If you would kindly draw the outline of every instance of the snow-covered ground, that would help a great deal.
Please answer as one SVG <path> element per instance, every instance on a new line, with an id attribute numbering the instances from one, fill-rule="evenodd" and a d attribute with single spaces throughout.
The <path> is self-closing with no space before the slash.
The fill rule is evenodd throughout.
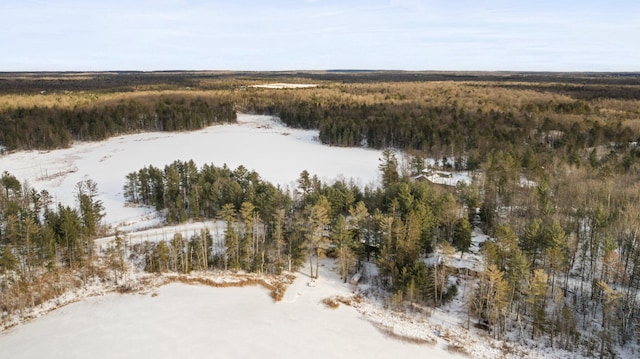
<path id="1" fill-rule="evenodd" d="M 258 172 L 262 178 L 278 185 L 293 187 L 301 172 L 306 169 L 311 175 L 316 174 L 322 181 L 332 181 L 340 178 L 353 179 L 361 186 L 379 182 L 378 165 L 381 151 L 359 148 L 349 148 L 324 146 L 317 140 L 318 131 L 291 129 L 279 123 L 269 116 L 239 114 L 237 124 L 212 126 L 198 131 L 178 133 L 143 133 L 116 137 L 100 142 L 78 143 L 67 149 L 47 151 L 23 151 L 0 156 L 0 172 L 7 170 L 19 179 L 28 181 L 30 186 L 38 190 L 47 189 L 55 201 L 74 206 L 74 186 L 83 179 L 91 179 L 97 183 L 100 194 L 98 199 L 103 201 L 107 215 L 104 223 L 128 230 L 160 224 L 160 220 L 149 207 L 125 207 L 122 192 L 126 174 L 150 165 L 162 167 L 176 160 L 193 160 L 200 166 L 210 163 L 220 166 L 226 163 L 231 169 L 241 165 Z"/>
<path id="2" fill-rule="evenodd" d="M 425 178 L 429 180 L 432 183 L 434 183 L 452 186 L 456 186 L 458 182 L 463 182 L 467 184 L 472 184 L 472 179 L 467 171 L 453 171 L 455 172 L 447 171 L 425 171 Z"/>
<path id="3" fill-rule="evenodd" d="M 169 284 L 147 294 L 111 294 L 87 299 L 67 306 L 34 321 L 15 327 L 0 335 L 0 350 L 3 358 L 175 358 L 248 358 L 253 357 L 276 358 L 386 358 L 397 357 L 462 358 L 444 350 L 442 345 L 414 344 L 391 338 L 363 319 L 363 315 L 353 308 L 342 305 L 336 309 L 328 309 L 321 300 L 334 295 L 352 296 L 349 285 L 343 285 L 333 270 L 329 261 L 325 261 L 315 286 L 309 286 L 309 277 L 301 271 L 281 302 L 275 303 L 263 287 L 215 288 L 197 285 Z"/>
<path id="4" fill-rule="evenodd" d="M 315 84 L 304 84 L 284 83 L 272 83 L 270 84 L 252 85 L 248 87 L 257 88 L 278 89 L 287 89 L 308 88 L 314 88 L 318 86 Z"/>
<path id="5" fill-rule="evenodd" d="M 169 241 L 173 238 L 175 234 L 180 234 L 183 238 L 188 239 L 195 235 L 199 235 L 204 230 L 208 230 L 213 240 L 213 249 L 214 253 L 223 252 L 225 248 L 220 244 L 224 244 L 224 233 L 226 229 L 226 223 L 223 221 L 206 220 L 206 221 L 185 223 L 177 225 L 168 226 L 164 226 L 147 229 L 128 232 L 123 231 L 120 235 L 126 244 L 130 246 L 146 242 L 152 242 Z M 106 250 L 111 244 L 115 238 L 115 235 L 96 239 L 94 242 L 99 249 Z"/>

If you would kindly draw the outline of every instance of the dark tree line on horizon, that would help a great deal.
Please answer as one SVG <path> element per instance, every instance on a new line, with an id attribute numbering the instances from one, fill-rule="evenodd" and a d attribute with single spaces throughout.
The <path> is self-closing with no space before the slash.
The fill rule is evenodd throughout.
<path id="1" fill-rule="evenodd" d="M 0 111 L 0 144 L 10 150 L 52 149 L 69 147 L 73 141 L 99 141 L 113 136 L 143 131 L 181 131 L 196 130 L 215 123 L 235 122 L 236 114 L 232 104 L 223 100 L 209 98 L 205 99 L 201 98 L 190 99 L 182 98 L 161 97 L 150 101 L 141 101 L 131 100 L 99 106 L 67 108 L 45 107 L 21 107 Z"/>

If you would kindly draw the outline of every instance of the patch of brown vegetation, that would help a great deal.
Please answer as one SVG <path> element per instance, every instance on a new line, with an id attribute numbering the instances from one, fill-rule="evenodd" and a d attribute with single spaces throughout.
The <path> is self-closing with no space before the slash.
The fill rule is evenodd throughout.
<path id="1" fill-rule="evenodd" d="M 334 309 L 338 308 L 340 304 L 342 304 L 353 307 L 357 307 L 358 305 L 363 303 L 363 297 L 359 294 L 348 297 L 342 296 L 335 296 L 326 298 L 322 300 L 322 303 L 329 308 Z"/>
<path id="2" fill-rule="evenodd" d="M 385 326 L 383 324 L 372 322 L 372 325 L 384 334 L 391 338 L 404 342 L 415 344 L 424 345 L 435 345 L 436 341 L 432 339 L 411 337 L 398 334 L 394 332 L 392 328 Z"/>
<path id="3" fill-rule="evenodd" d="M 456 342 L 452 342 L 454 343 L 449 343 L 447 346 L 447 351 L 458 354 L 461 354 L 465 356 L 470 356 L 470 354 L 465 346 L 460 343 Z"/>
<path id="4" fill-rule="evenodd" d="M 266 277 L 238 274 L 228 278 L 217 278 L 197 277 L 185 275 L 179 275 L 173 274 L 164 276 L 165 283 L 178 282 L 186 284 L 198 284 L 218 288 L 236 287 L 257 286 L 261 286 L 269 291 L 275 303 L 282 300 L 288 286 L 296 278 L 291 275 L 285 275 L 277 277 Z"/>
<path id="5" fill-rule="evenodd" d="M 322 302 L 326 307 L 332 309 L 336 309 L 339 307 L 340 303 L 333 297 L 323 298 Z"/>
<path id="6" fill-rule="evenodd" d="M 85 283 L 82 279 L 83 274 L 69 269 L 57 269 L 59 270 L 45 272 L 39 275 L 34 275 L 30 278 L 18 278 L 10 282 L 5 279 L 5 287 L 0 292 L 0 311 L 5 311 L 9 313 L 17 312 L 38 306 L 61 295 L 67 291 L 81 287 Z"/>

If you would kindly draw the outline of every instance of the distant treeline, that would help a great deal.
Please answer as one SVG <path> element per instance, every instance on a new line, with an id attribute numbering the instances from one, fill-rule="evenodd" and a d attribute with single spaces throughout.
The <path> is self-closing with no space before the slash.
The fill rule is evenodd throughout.
<path id="1" fill-rule="evenodd" d="M 610 97 L 612 91 L 628 98 L 629 91 L 624 90 L 622 86 L 640 86 L 640 73 L 565 73 L 543 72 L 499 72 L 385 71 L 363 70 L 332 70 L 309 72 L 291 71 L 269 72 L 241 71 L 234 72 L 224 71 L 170 71 L 148 72 L 133 71 L 111 72 L 49 72 L 27 73 L 0 72 L 0 94 L 23 94 L 27 93 L 77 91 L 124 92 L 135 91 L 143 87 L 151 87 L 165 89 L 198 88 L 203 89 L 220 88 L 220 84 L 228 87 L 229 83 L 239 80 L 246 82 L 317 81 L 326 81 L 350 84 L 371 84 L 385 82 L 483 82 L 490 86 L 503 85 L 517 87 L 535 87 L 540 83 L 549 84 L 548 91 L 601 96 L 596 94 L 590 85 L 596 85 L 604 91 L 606 97 Z M 570 84 L 570 86 L 556 86 L 559 84 Z M 596 98 L 591 97 L 576 96 L 580 98 Z"/>
<path id="2" fill-rule="evenodd" d="M 558 158 L 577 165 L 588 162 L 593 148 L 635 143 L 640 137 L 640 106 L 637 100 L 640 89 L 633 75 L 542 74 L 417 73 L 375 72 L 330 72 L 323 74 L 269 73 L 239 73 L 236 77 L 221 73 L 93 74 L 26 78 L 7 76 L 4 82 L 34 86 L 38 83 L 81 86 L 85 81 L 90 89 L 95 85 L 106 92 L 58 92 L 35 95 L 3 95 L 0 109 L 0 145 L 10 149 L 48 149 L 68 146 L 73 140 L 101 140 L 114 135 L 142 131 L 176 131 L 197 129 L 212 123 L 234 121 L 237 111 L 277 116 L 286 124 L 293 127 L 319 130 L 319 139 L 325 144 L 335 146 L 366 146 L 380 149 L 391 147 L 418 152 L 425 157 L 472 158 L 480 165 L 486 162 L 488 154 L 499 148 L 521 159 L 531 152 L 535 154 L 541 167 Z M 255 89 L 246 85 L 271 81 L 308 81 L 342 78 L 340 83 L 320 83 L 317 88 L 289 90 Z M 636 169 L 637 150 L 632 147 L 605 149 L 613 155 L 603 158 L 612 169 Z M 398 77 L 402 82 L 371 82 L 378 77 L 386 81 Z M 111 83 L 115 86 L 108 91 L 103 88 Z M 451 81 L 433 82 L 448 77 Z"/>
<path id="3" fill-rule="evenodd" d="M 63 108 L 38 106 L 10 108 L 0 112 L 0 143 L 10 150 L 39 149 L 50 149 L 68 147 L 72 141 L 91 141 L 102 140 L 115 135 L 140 131 L 182 131 L 199 129 L 214 123 L 235 122 L 236 116 L 233 103 L 214 98 L 183 98 L 159 97 L 148 101 L 140 101 L 132 99 L 111 104 L 105 104 L 88 107 Z"/>
<path id="4" fill-rule="evenodd" d="M 602 124 L 596 121 L 585 121 L 581 118 L 566 121 L 565 117 L 593 115 L 596 111 L 584 101 L 531 103 L 513 109 L 484 111 L 480 109 L 470 111 L 454 102 L 448 105 L 427 105 L 412 101 L 404 101 L 397 103 L 390 101 L 368 104 L 353 102 L 284 101 L 279 103 L 273 102 L 265 106 L 255 103 L 254 111 L 278 116 L 283 122 L 290 126 L 309 129 L 316 128 L 320 130 L 319 138 L 323 143 L 334 146 L 367 146 L 380 149 L 388 147 L 417 150 L 436 156 L 440 154 L 462 156 L 472 152 L 487 153 L 497 148 L 510 149 L 523 152 L 523 145 L 532 147 L 538 152 L 562 149 L 573 151 L 611 143 L 625 143 L 638 139 L 638 133 L 618 122 L 609 122 Z"/>

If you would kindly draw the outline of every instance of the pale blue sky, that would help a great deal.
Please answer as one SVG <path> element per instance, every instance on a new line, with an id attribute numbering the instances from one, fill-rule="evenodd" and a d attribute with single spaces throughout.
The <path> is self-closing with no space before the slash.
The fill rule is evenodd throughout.
<path id="1" fill-rule="evenodd" d="M 337 69 L 462 70 L 593 71 L 640 71 L 640 1 L 498 0 L 431 1 L 409 0 L 284 0 L 276 1 L 126 0 L 97 1 L 85 0 L 1 0 L 0 8 L 0 71 L 85 70 L 278 70 Z"/>

